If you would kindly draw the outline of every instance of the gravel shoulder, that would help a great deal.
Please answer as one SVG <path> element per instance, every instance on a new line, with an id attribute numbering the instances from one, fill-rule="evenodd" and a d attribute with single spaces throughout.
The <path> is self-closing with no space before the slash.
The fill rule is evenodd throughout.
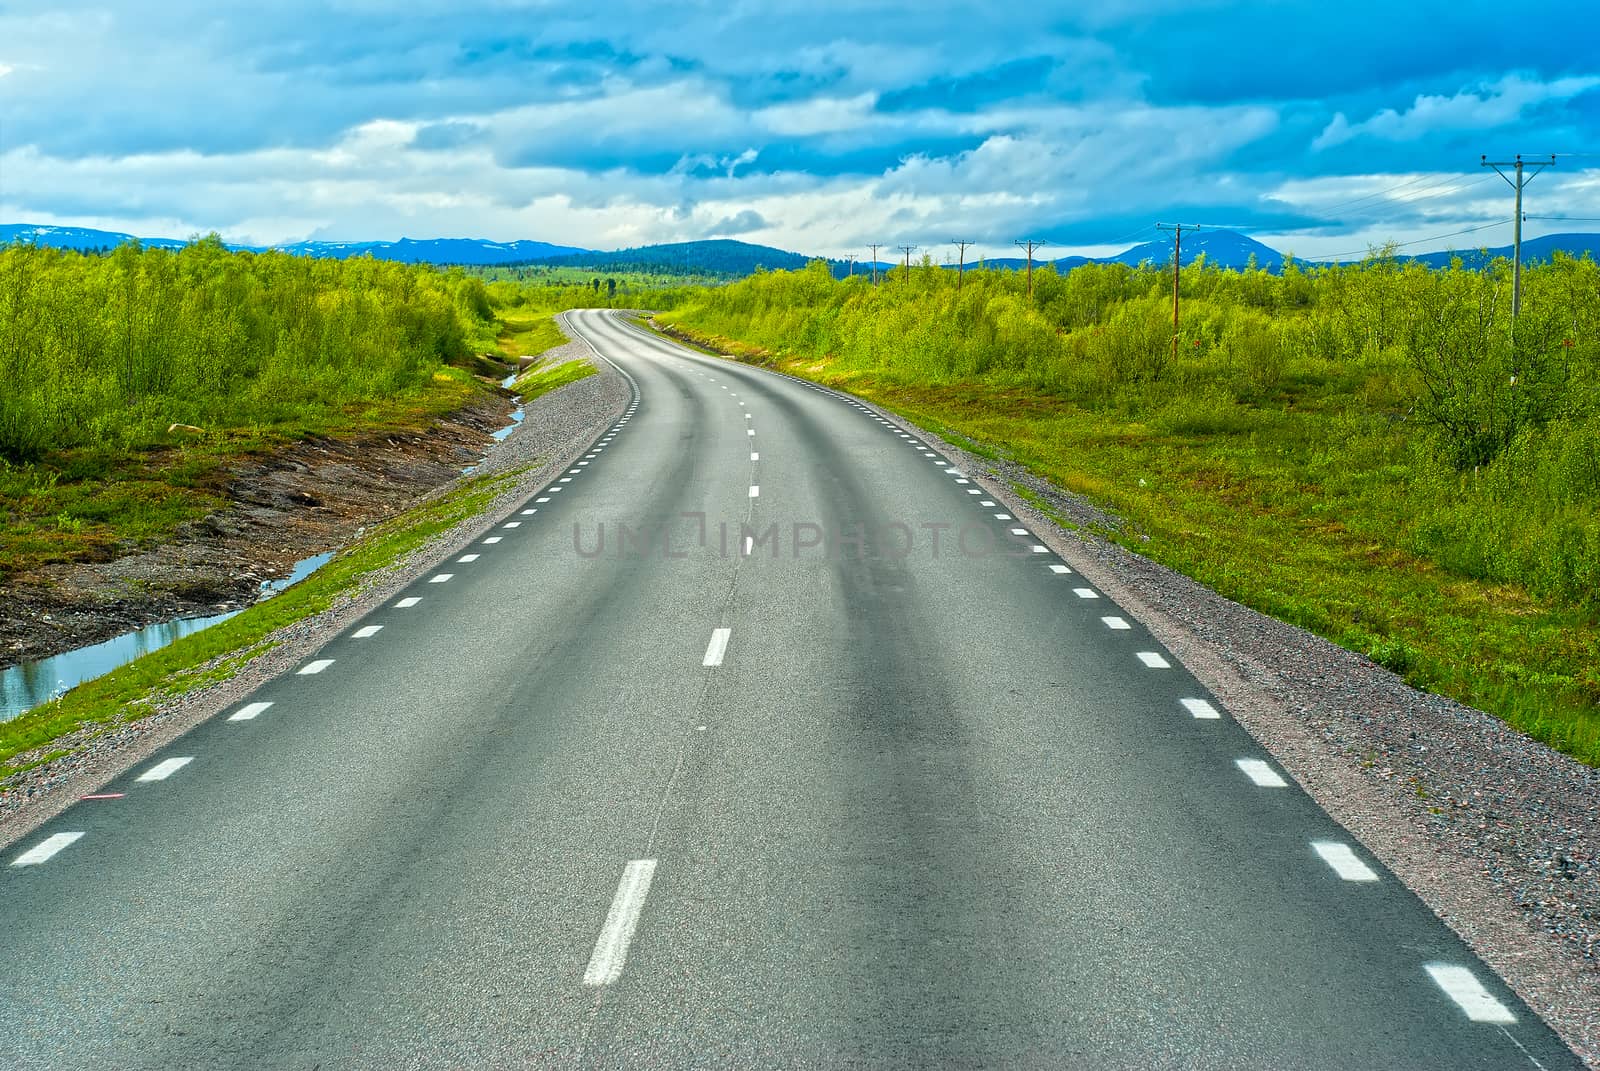
<path id="1" fill-rule="evenodd" d="M 579 456 L 625 409 L 631 397 L 630 385 L 607 362 L 594 360 L 598 372 L 528 402 L 523 421 L 508 437 L 490 447 L 473 473 L 517 472 L 516 478 L 484 510 L 382 570 L 367 575 L 358 589 L 344 592 L 327 611 L 300 620 L 272 634 L 266 641 L 276 645 L 227 681 L 158 703 L 153 715 L 106 730 L 101 726 L 88 726 L 36 751 L 34 758 L 61 748 L 72 748 L 71 753 L 0 781 L 0 847 L 12 842 L 202 722 L 235 705 L 266 680 L 289 671 L 362 616 L 486 532 Z M 423 503 L 449 492 L 463 478 L 458 466 L 449 479 L 409 498 L 389 512 Z M 546 354 L 551 363 L 592 355 L 586 343 L 575 340 Z M 15 757 L 18 764 L 31 758 L 26 754 Z"/>

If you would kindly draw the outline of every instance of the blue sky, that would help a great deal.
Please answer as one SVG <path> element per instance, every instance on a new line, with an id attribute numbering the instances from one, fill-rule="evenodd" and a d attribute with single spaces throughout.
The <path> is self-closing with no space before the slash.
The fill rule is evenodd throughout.
<path id="1" fill-rule="evenodd" d="M 1394 239 L 1419 250 L 1510 242 L 1511 190 L 1479 165 L 1479 154 L 1569 153 L 1528 187 L 1530 216 L 1600 217 L 1600 24 L 1579 2 L 1100 0 L 1094 3 L 681 3 L 459 2 L 87 3 L 0 4 L 0 221 L 87 225 L 171 238 L 214 230 L 235 241 L 448 237 L 531 238 L 600 248 L 727 236 L 830 256 L 862 251 L 869 242 L 918 244 L 942 260 L 955 237 L 978 241 L 978 253 L 1010 255 L 1013 238 L 1043 238 L 1051 254 L 1110 252 L 1153 237 L 1157 219 L 1239 226 L 1276 248 L 1322 257 Z M 1527 233 L 1600 229 L 1600 223 L 1530 220 Z"/>

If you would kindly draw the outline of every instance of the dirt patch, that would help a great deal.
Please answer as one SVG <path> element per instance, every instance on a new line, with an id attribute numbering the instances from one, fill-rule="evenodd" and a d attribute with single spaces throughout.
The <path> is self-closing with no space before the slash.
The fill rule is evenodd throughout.
<path id="1" fill-rule="evenodd" d="M 420 435 L 370 435 L 347 440 L 315 438 L 233 465 L 224 476 L 228 505 L 198 522 L 183 526 L 164 544 L 102 562 L 57 563 L 10 577 L 0 587 L 0 668 L 61 653 L 159 621 L 217 613 L 247 605 L 257 597 L 262 583 L 285 576 L 297 560 L 346 545 L 364 528 L 413 505 L 421 495 L 454 480 L 465 467 L 479 461 L 492 441 L 491 433 L 507 424 L 514 403 L 507 394 L 485 394 Z"/>

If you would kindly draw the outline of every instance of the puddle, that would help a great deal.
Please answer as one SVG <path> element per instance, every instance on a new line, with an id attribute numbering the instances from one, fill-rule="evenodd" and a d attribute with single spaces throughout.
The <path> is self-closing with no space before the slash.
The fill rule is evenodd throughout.
<path id="1" fill-rule="evenodd" d="M 493 433 L 491 437 L 497 441 L 502 441 L 510 435 L 524 420 L 525 412 L 523 406 L 518 406 L 510 415 L 511 424 Z"/>
<path id="2" fill-rule="evenodd" d="M 141 656 L 171 644 L 177 640 L 235 616 L 239 609 L 211 615 L 177 619 L 153 624 L 103 642 L 32 662 L 24 662 L 0 672 L 0 721 L 10 720 L 52 699 L 78 684 L 97 678 Z M 303 579 L 333 557 L 332 551 L 298 561 L 287 577 L 261 583 L 259 599 L 268 598 Z"/>

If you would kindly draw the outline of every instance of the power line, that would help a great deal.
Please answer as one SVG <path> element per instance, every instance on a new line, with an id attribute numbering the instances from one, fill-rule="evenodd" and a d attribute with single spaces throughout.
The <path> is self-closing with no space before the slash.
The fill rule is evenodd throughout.
<path id="1" fill-rule="evenodd" d="M 1584 222 L 1600 222 L 1600 217 L 1583 217 L 1561 216 L 1539 215 L 1526 215 L 1522 218 L 1526 220 L 1551 221 Z"/>
<path id="2" fill-rule="evenodd" d="M 915 245 L 902 245 L 897 247 L 903 252 L 906 275 L 908 281 L 910 277 L 909 270 L 909 255 L 919 247 Z"/>
<path id="3" fill-rule="evenodd" d="M 975 243 L 965 240 L 952 240 L 950 244 L 958 245 L 959 250 L 958 273 L 958 285 L 957 287 L 958 293 L 961 288 L 964 271 L 964 256 L 966 248 Z"/>
<path id="4" fill-rule="evenodd" d="M 872 252 L 871 277 L 872 284 L 876 285 L 877 280 L 878 252 L 881 244 L 870 244 L 869 247 Z"/>
<path id="5" fill-rule="evenodd" d="M 1513 324 L 1520 310 L 1522 225 L 1523 221 L 1523 191 L 1528 182 L 1547 167 L 1554 166 L 1557 160 L 1554 155 L 1549 156 L 1547 162 L 1525 161 L 1520 153 L 1511 162 L 1490 162 L 1485 154 L 1480 157 L 1481 166 L 1491 168 L 1514 187 L 1515 195 L 1512 309 Z M 1514 168 L 1514 180 L 1502 171 L 1503 167 Z M 1529 164 L 1534 166 L 1531 174 L 1524 173 Z"/>
<path id="6" fill-rule="evenodd" d="M 1402 243 L 1393 243 L 1392 248 L 1399 249 L 1475 232 L 1512 222 L 1510 217 L 1447 233 Z M 1354 256 L 1360 254 L 1369 254 L 1374 247 L 1370 245 L 1365 248 L 1332 254 L 1326 254 L 1319 258 L 1323 260 L 1336 260 L 1341 257 Z"/>

